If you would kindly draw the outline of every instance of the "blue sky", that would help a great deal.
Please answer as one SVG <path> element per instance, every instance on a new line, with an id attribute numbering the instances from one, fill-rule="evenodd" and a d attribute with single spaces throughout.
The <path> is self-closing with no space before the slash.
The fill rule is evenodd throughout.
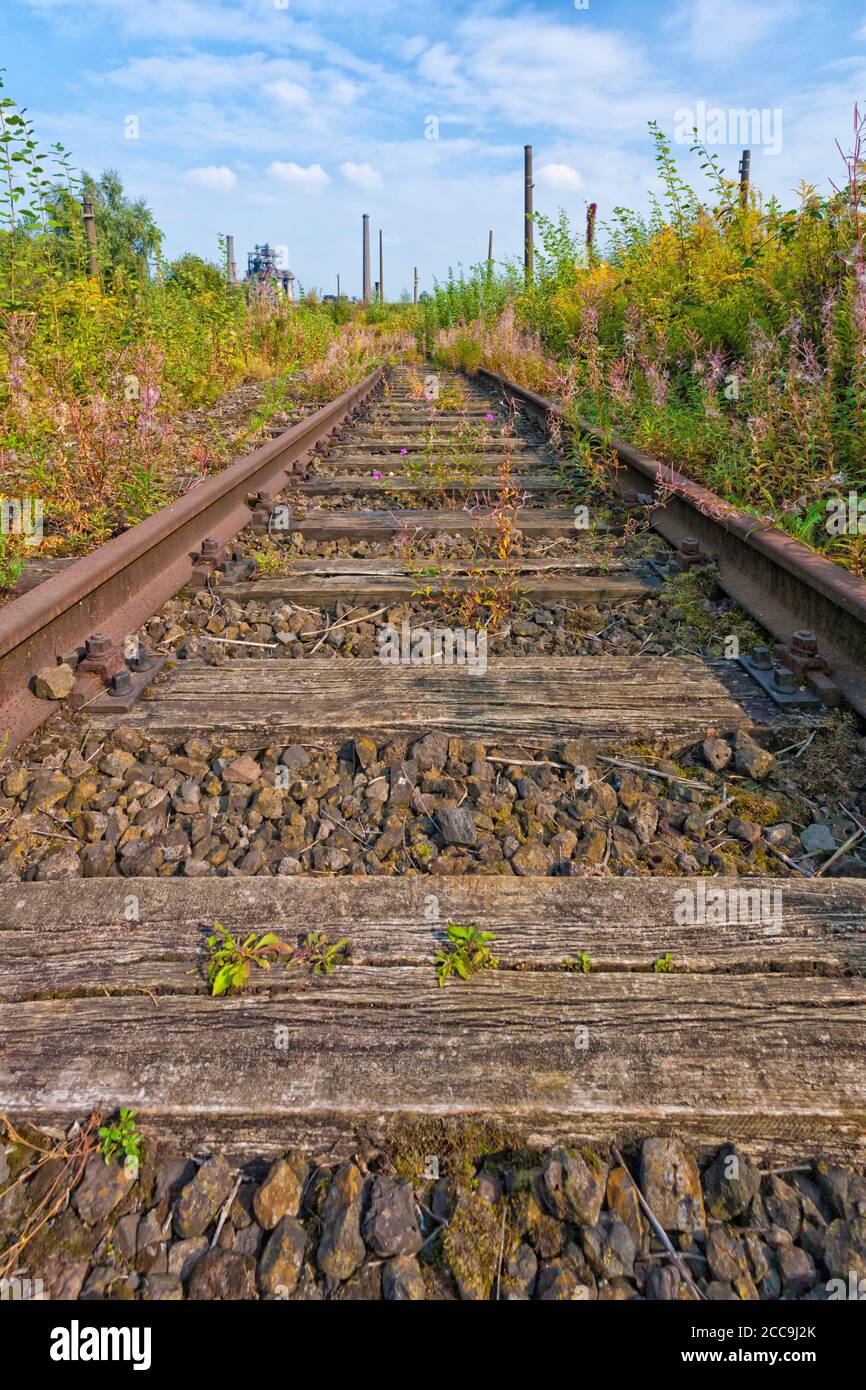
<path id="1" fill-rule="evenodd" d="M 147 198 L 165 232 L 169 257 L 188 249 L 214 258 L 218 233 L 234 232 L 240 264 L 256 240 L 287 247 L 291 267 L 304 284 L 333 292 L 338 271 L 345 292 L 360 292 L 360 215 L 369 211 L 374 234 L 384 228 L 387 297 L 410 287 L 413 265 L 420 266 L 422 287 L 454 266 L 483 259 L 491 226 L 497 258 L 519 254 L 522 231 L 522 146 L 534 144 L 538 209 L 553 215 L 561 205 L 582 225 L 587 201 L 598 201 L 602 222 L 617 204 L 643 209 L 656 178 L 645 122 L 655 118 L 670 135 L 691 125 L 681 113 L 709 111 L 708 132 L 727 171 L 735 173 L 743 133 L 730 110 L 762 110 L 763 129 L 752 127 L 753 177 L 790 206 L 801 178 L 826 189 L 844 173 L 834 142 L 849 143 L 854 101 L 866 106 L 866 0 L 591 0 L 585 9 L 568 0 L 421 3 L 410 0 L 0 0 L 0 60 L 9 94 L 29 107 L 43 141 L 63 140 L 81 168 L 117 167 L 129 192 Z M 684 142 L 677 146 L 686 173 L 698 175 Z"/>

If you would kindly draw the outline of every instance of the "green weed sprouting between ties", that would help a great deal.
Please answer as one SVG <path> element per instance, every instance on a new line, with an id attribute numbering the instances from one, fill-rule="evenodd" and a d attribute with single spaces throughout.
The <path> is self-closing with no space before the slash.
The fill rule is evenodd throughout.
<path id="1" fill-rule="evenodd" d="M 118 1119 L 103 1126 L 98 1129 L 99 1144 L 98 1149 L 107 1166 L 116 1153 L 123 1153 L 124 1166 L 136 1169 L 141 1165 L 141 1149 L 144 1141 L 135 1121 L 137 1110 L 121 1107 Z"/>
<path id="2" fill-rule="evenodd" d="M 281 957 L 287 966 L 297 965 L 307 968 L 314 974 L 332 974 L 337 966 L 345 962 L 347 956 L 348 938 L 331 944 L 324 933 L 310 931 L 299 946 L 286 943 L 272 932 L 261 936 L 251 933 L 242 941 L 217 922 L 209 939 L 208 980 L 213 998 L 241 988 L 247 983 L 252 967 L 268 971 Z"/>
<path id="3" fill-rule="evenodd" d="M 272 933 L 259 936 L 251 932 L 244 941 L 237 939 L 217 921 L 212 935 L 208 939 L 210 954 L 208 965 L 208 979 L 213 997 L 221 996 L 229 991 L 243 988 L 249 977 L 251 966 L 266 970 L 282 955 L 289 955 L 293 949 Z"/>
<path id="4" fill-rule="evenodd" d="M 348 939 L 343 939 L 331 945 L 324 933 L 310 932 L 300 947 L 294 948 L 290 964 L 305 965 L 314 974 L 332 974 L 337 966 L 344 963 L 347 957 Z"/>
<path id="5" fill-rule="evenodd" d="M 464 981 L 485 970 L 498 968 L 499 960 L 493 955 L 489 945 L 495 938 L 493 933 L 480 931 L 476 924 L 464 925 L 449 923 L 447 927 L 448 943 L 437 950 L 435 958 L 436 976 L 440 987 L 453 975 Z"/>

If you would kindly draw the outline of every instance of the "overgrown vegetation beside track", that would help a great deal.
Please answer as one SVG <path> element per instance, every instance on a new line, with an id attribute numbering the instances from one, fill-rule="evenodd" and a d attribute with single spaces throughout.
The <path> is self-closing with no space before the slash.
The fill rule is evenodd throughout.
<path id="1" fill-rule="evenodd" d="M 42 553 L 82 553 L 170 501 L 170 477 L 177 450 L 171 418 L 181 409 L 209 405 L 241 381 L 275 381 L 274 399 L 328 400 L 367 374 L 378 361 L 412 346 L 403 312 L 379 313 L 371 324 L 354 322 L 361 312 L 350 304 L 288 303 L 285 299 L 230 285 L 218 266 L 188 254 L 170 264 L 161 259 L 162 235 L 145 203 L 130 201 L 112 171 L 98 180 L 76 173 L 63 146 L 41 149 L 26 112 L 9 97 L 0 94 L 0 498 L 41 499 L 44 510 Z M 0 534 L 0 590 L 14 581 L 30 551 L 22 534 Z M 97 274 L 91 275 L 81 204 L 83 193 L 92 200 L 96 231 Z"/>
<path id="2" fill-rule="evenodd" d="M 866 496 L 866 257 L 864 253 L 864 119 L 858 114 L 838 185 L 825 194 L 805 183 L 792 210 L 752 189 L 745 203 L 714 155 L 695 145 L 708 186 L 701 195 L 683 181 L 662 132 L 652 126 L 662 193 L 646 218 L 617 207 L 599 250 L 573 231 L 564 214 L 555 222 L 538 215 L 535 278 L 527 285 L 521 266 L 481 267 L 437 286 L 419 305 L 320 304 L 312 294 L 300 305 L 228 284 L 219 266 L 187 254 L 169 265 L 160 258 L 162 236 L 145 204 L 127 199 L 116 175 L 78 176 L 61 145 L 42 152 L 25 113 L 8 96 L 0 101 L 0 497 L 43 500 L 45 537 L 39 553 L 80 554 L 169 501 L 182 449 L 172 422 L 178 410 L 208 406 L 240 382 L 266 382 L 249 430 L 298 402 L 330 400 L 384 360 L 418 349 L 446 366 L 473 371 L 483 365 L 562 402 L 568 415 L 624 438 L 861 574 L 866 574 L 866 539 L 853 516 L 828 513 L 828 503 Z M 609 450 L 573 435 L 576 473 L 596 493 L 608 487 Z M 20 535 L 0 535 L 0 590 L 12 584 L 30 551 Z M 99 273 L 88 274 L 89 251 L 81 214 L 82 191 L 93 201 Z M 200 474 L 223 462 L 203 448 Z"/>
<path id="3" fill-rule="evenodd" d="M 856 111 L 854 135 L 838 187 L 825 194 L 803 183 L 793 210 L 753 190 L 742 204 L 739 184 L 725 177 L 716 156 L 695 145 L 708 186 L 702 195 L 683 182 L 662 132 L 652 127 L 663 194 L 647 219 L 617 207 L 600 253 L 573 232 L 563 214 L 556 223 L 537 215 L 538 249 L 534 281 L 528 286 L 516 265 L 492 271 L 486 265 L 437 287 L 420 310 L 419 338 L 444 366 L 474 370 L 482 365 L 564 403 L 571 418 L 582 417 L 686 472 L 730 500 L 775 523 L 863 575 L 866 571 L 866 534 L 827 532 L 827 499 L 866 489 L 863 441 L 866 422 L 866 317 L 864 119 Z M 594 480 L 599 474 L 586 449 L 578 446 L 578 457 Z"/>

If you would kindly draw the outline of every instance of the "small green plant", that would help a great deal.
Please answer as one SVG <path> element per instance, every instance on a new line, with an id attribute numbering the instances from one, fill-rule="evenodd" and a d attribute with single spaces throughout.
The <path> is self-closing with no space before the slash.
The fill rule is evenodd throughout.
<path id="1" fill-rule="evenodd" d="M 656 959 L 653 968 L 655 974 L 674 973 L 674 963 L 669 951 L 662 956 Z"/>
<path id="2" fill-rule="evenodd" d="M 24 570 L 26 563 L 26 558 L 12 554 L 6 535 L 0 537 L 0 590 L 10 589 L 14 587 Z"/>
<path id="3" fill-rule="evenodd" d="M 254 551 L 254 557 L 257 567 L 256 574 L 268 576 L 285 572 L 286 566 L 286 557 L 280 550 Z"/>
<path id="4" fill-rule="evenodd" d="M 584 952 L 573 958 L 567 956 L 563 963 L 566 970 L 572 973 L 576 973 L 589 974 L 591 966 L 591 959 L 588 953 Z"/>
<path id="5" fill-rule="evenodd" d="M 489 943 L 495 939 L 494 934 L 480 931 L 476 924 L 464 925 L 449 923 L 447 929 L 448 943 L 438 949 L 435 958 L 435 971 L 440 988 L 453 974 L 465 981 L 476 974 L 488 969 L 496 969 L 500 963 L 492 953 Z"/>
<path id="6" fill-rule="evenodd" d="M 137 1170 L 140 1165 L 143 1137 L 139 1131 L 135 1121 L 137 1111 L 122 1107 L 118 1119 L 98 1129 L 99 1142 L 98 1149 L 107 1166 L 117 1152 L 122 1152 L 124 1159 L 124 1166 Z"/>
<path id="7" fill-rule="evenodd" d="M 310 969 L 311 973 L 331 975 L 337 966 L 345 963 L 348 945 L 348 938 L 331 944 L 324 933 L 310 932 L 300 947 L 289 948 L 292 954 L 290 964 L 300 964 Z"/>
<path id="8" fill-rule="evenodd" d="M 232 989 L 240 989 L 246 984 L 252 964 L 263 970 L 269 969 L 275 957 L 291 954 L 293 949 L 271 932 L 258 938 L 253 932 L 243 941 L 234 938 L 229 931 L 217 922 L 214 926 L 214 932 L 208 939 L 210 954 L 208 962 L 208 980 L 213 997 L 221 996 Z"/>

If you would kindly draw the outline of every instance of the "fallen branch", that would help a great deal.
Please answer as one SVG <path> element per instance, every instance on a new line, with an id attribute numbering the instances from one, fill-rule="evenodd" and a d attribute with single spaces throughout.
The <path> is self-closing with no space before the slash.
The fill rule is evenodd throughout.
<path id="1" fill-rule="evenodd" d="M 838 860 L 861 840 L 866 832 L 862 828 L 858 827 L 856 831 L 832 854 L 830 858 L 823 863 L 815 872 L 814 877 L 819 877 L 825 874 Z"/>
<path id="2" fill-rule="evenodd" d="M 389 604 L 371 613 L 352 618 L 345 618 L 339 622 L 329 626 L 321 631 L 320 639 L 307 655 L 312 656 L 332 632 L 349 625 L 357 625 L 371 620 L 386 612 L 391 605 Z M 316 633 L 305 634 L 307 638 L 319 635 Z"/>
<path id="3" fill-rule="evenodd" d="M 687 786 L 701 791 L 706 795 L 712 794 L 712 788 L 706 784 L 680 777 L 676 775 L 664 773 L 659 770 L 619 759 L 607 757 L 599 755 L 599 762 L 618 767 L 647 776 L 653 777 Z"/>
<path id="4" fill-rule="evenodd" d="M 197 633 L 196 636 L 208 641 L 226 645 L 238 645 L 248 647 L 268 649 L 277 649 L 281 644 L 251 641 L 239 639 L 229 639 L 221 638 L 205 633 Z"/>
<path id="5" fill-rule="evenodd" d="M 661 1241 L 684 1281 L 689 1289 L 699 1301 L 706 1301 L 706 1295 L 695 1284 L 685 1265 L 679 1252 L 676 1251 L 666 1233 L 656 1218 L 639 1187 L 632 1176 L 616 1146 L 612 1145 L 611 1151 L 617 1163 L 625 1172 L 635 1191 L 639 1203 L 657 1236 Z"/>
<path id="6" fill-rule="evenodd" d="M 767 846 L 769 851 L 777 857 L 788 867 L 805 878 L 810 879 L 815 876 L 813 871 L 809 869 L 805 869 L 798 864 L 773 845 L 769 844 Z"/>
<path id="7" fill-rule="evenodd" d="M 212 1250 L 216 1247 L 224 1225 L 232 1205 L 241 1185 L 243 1175 L 239 1173 L 234 1186 L 221 1211 L 212 1241 L 209 1248 Z"/>

